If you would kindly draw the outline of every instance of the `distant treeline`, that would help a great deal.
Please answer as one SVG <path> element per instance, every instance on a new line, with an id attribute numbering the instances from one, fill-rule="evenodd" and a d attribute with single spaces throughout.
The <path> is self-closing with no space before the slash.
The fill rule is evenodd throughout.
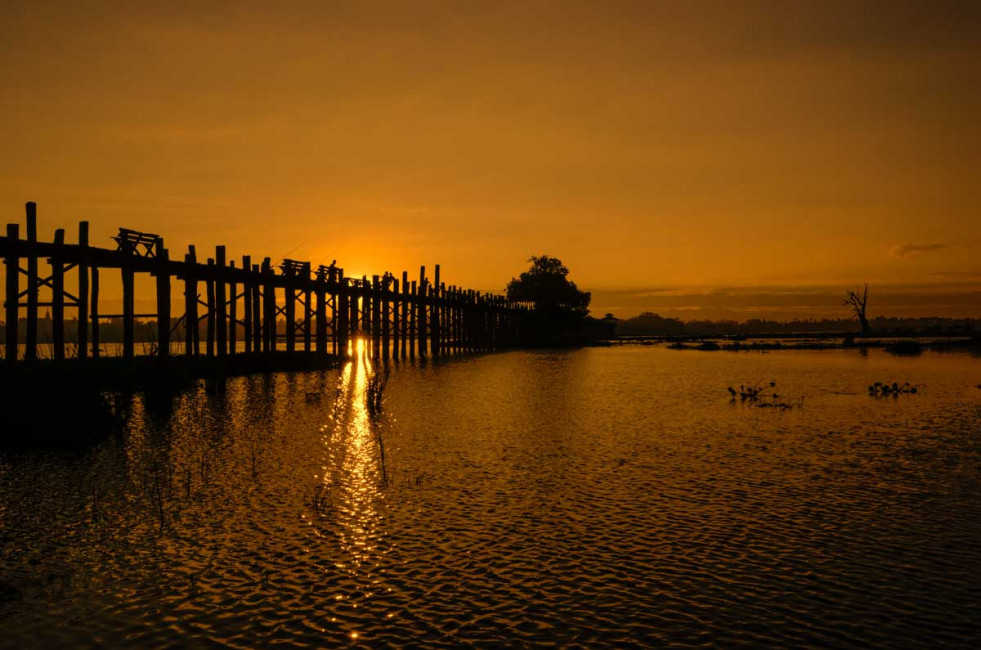
<path id="1" fill-rule="evenodd" d="M 650 312 L 645 312 L 635 317 L 616 321 L 616 332 L 617 336 L 674 335 L 698 336 L 705 335 L 750 335 L 816 333 L 858 333 L 860 329 L 859 323 L 853 319 L 837 319 L 776 321 L 761 319 L 751 319 L 741 322 L 733 320 L 700 320 L 684 321 L 674 318 L 665 318 Z M 876 334 L 891 335 L 973 335 L 981 330 L 981 319 L 876 317 L 870 320 L 871 331 Z"/>

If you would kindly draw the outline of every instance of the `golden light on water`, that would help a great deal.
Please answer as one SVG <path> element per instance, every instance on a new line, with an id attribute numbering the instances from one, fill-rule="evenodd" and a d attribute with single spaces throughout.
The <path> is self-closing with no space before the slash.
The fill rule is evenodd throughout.
<path id="1" fill-rule="evenodd" d="M 382 476 L 377 438 L 367 404 L 369 379 L 372 368 L 367 359 L 364 339 L 358 338 L 350 344 L 357 352 L 353 359 L 345 364 L 341 372 L 337 396 L 331 416 L 333 428 L 329 438 L 325 438 L 327 471 L 323 479 L 325 489 L 337 489 L 336 497 L 333 501 L 335 524 L 330 531 L 323 531 L 323 537 L 334 537 L 348 557 L 344 569 L 353 575 L 358 575 L 363 566 L 370 565 L 377 549 L 378 525 L 380 518 L 378 505 L 384 495 L 378 486 Z"/>

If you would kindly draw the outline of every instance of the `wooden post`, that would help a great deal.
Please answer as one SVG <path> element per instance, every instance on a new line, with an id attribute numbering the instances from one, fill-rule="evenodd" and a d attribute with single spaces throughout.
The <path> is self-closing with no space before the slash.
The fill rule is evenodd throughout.
<path id="1" fill-rule="evenodd" d="M 472 352 L 471 344 L 472 340 L 471 323 L 472 310 L 471 303 L 471 294 L 469 290 L 465 290 L 462 295 L 463 301 L 462 319 L 463 335 L 463 352 Z"/>
<path id="2" fill-rule="evenodd" d="M 64 266 L 57 252 L 64 246 L 64 237 L 65 233 L 63 229 L 56 229 L 54 239 L 56 247 L 56 254 L 48 260 L 51 267 L 51 291 L 52 295 L 51 312 L 51 319 L 53 356 L 55 360 L 65 360 L 64 339 Z"/>
<path id="3" fill-rule="evenodd" d="M 409 311 L 410 326 L 409 335 L 409 357 L 415 359 L 416 344 L 416 340 L 418 332 L 418 322 L 417 318 L 418 312 L 418 286 L 416 281 L 411 281 L 410 298 L 411 305 Z"/>
<path id="4" fill-rule="evenodd" d="M 392 301 L 390 306 L 392 314 L 392 356 L 397 359 L 399 355 L 399 331 L 402 326 L 402 322 L 399 318 L 399 307 L 402 301 L 402 294 L 399 293 L 399 282 L 393 275 L 392 280 Z"/>
<path id="5" fill-rule="evenodd" d="M 402 275 L 401 290 L 401 307 L 400 356 L 405 359 L 406 353 L 406 346 L 410 327 L 408 315 L 409 307 L 409 284 L 407 271 L 403 271 Z"/>
<path id="6" fill-rule="evenodd" d="M 375 312 L 379 317 L 381 325 L 381 336 L 382 358 L 388 359 L 388 352 L 389 338 L 391 335 L 390 324 L 388 318 L 388 278 L 386 277 L 378 286 L 382 293 L 378 297 L 379 306 L 375 307 Z M 378 327 L 376 324 L 375 328 L 377 331 Z"/>
<path id="7" fill-rule="evenodd" d="M 339 326 L 339 316 L 338 312 L 339 304 L 338 275 L 342 270 L 335 268 L 330 277 L 330 295 L 331 315 L 330 319 L 331 339 L 331 350 L 335 357 L 339 357 L 340 353 L 338 332 Z"/>
<path id="8" fill-rule="evenodd" d="M 228 287 L 229 295 L 228 308 L 229 312 L 228 319 L 229 323 L 228 332 L 228 354 L 235 354 L 237 342 L 238 318 L 237 309 L 238 297 L 239 299 L 237 284 L 235 281 L 235 261 L 230 259 L 229 264 Z"/>
<path id="9" fill-rule="evenodd" d="M 453 328 L 452 348 L 455 353 L 460 352 L 460 317 L 461 311 L 459 289 L 455 286 L 452 288 L 453 310 Z"/>
<path id="10" fill-rule="evenodd" d="M 185 288 L 184 292 L 185 304 L 185 316 L 184 320 L 185 334 L 185 354 L 189 356 L 198 356 L 200 352 L 199 347 L 199 329 L 197 283 L 196 268 L 196 248 L 192 245 L 185 257 Z"/>
<path id="11" fill-rule="evenodd" d="M 39 286 L 38 277 L 38 264 L 35 246 L 37 239 L 36 203 L 29 201 L 26 205 L 26 224 L 27 248 L 26 252 L 28 273 L 27 274 L 27 314 L 25 359 L 29 361 L 37 360 L 38 299 Z"/>
<path id="12" fill-rule="evenodd" d="M 449 351 L 449 338 L 451 326 L 451 308 L 448 304 L 448 295 L 447 288 L 444 283 L 440 288 L 441 299 L 444 306 L 441 315 L 441 348 L 444 353 Z"/>
<path id="13" fill-rule="evenodd" d="M 426 353 L 428 331 L 427 330 L 427 315 L 428 291 L 425 273 L 425 266 L 421 266 L 419 283 L 417 289 L 417 315 L 418 353 L 420 357 L 424 357 Z"/>
<path id="14" fill-rule="evenodd" d="M 251 353 L 253 349 L 253 309 L 252 299 L 254 284 L 249 275 L 243 282 L 243 320 L 244 324 L 243 331 L 245 353 Z M 245 255 L 242 259 L 242 268 L 245 273 L 251 273 L 252 269 L 251 260 L 250 256 Z"/>
<path id="15" fill-rule="evenodd" d="M 260 283 L 261 281 L 261 273 L 259 264 L 252 264 L 252 284 L 251 288 L 252 312 L 252 331 L 253 339 L 252 350 L 255 354 L 262 350 L 262 315 Z"/>
<path id="16" fill-rule="evenodd" d="M 168 357 L 170 353 L 171 301 L 171 293 L 169 259 L 169 251 L 164 247 L 162 239 L 157 239 L 156 244 L 157 273 L 156 279 L 157 317 L 158 342 L 157 343 L 159 357 Z"/>
<path id="17" fill-rule="evenodd" d="M 19 258 L 14 244 L 19 240 L 19 224 L 7 224 L 6 235 L 11 244 L 7 251 L 4 261 L 6 268 L 5 275 L 6 279 L 5 288 L 5 347 L 6 363 L 11 364 L 17 363 L 19 343 L 18 335 L 19 317 Z"/>
<path id="18" fill-rule="evenodd" d="M 434 271 L 434 278 L 431 290 L 431 351 L 434 356 L 440 354 L 441 309 L 440 302 L 440 265 L 436 264 Z"/>
<path id="19" fill-rule="evenodd" d="M 133 358 L 135 350 L 135 293 L 134 286 L 135 272 L 129 261 L 125 261 L 121 269 L 123 296 L 123 357 L 127 359 Z"/>
<path id="20" fill-rule="evenodd" d="M 371 320 L 371 326 L 372 350 L 377 351 L 381 343 L 380 318 L 380 281 L 378 275 L 374 275 L 372 279 Z"/>
<path id="21" fill-rule="evenodd" d="M 207 263 L 209 270 L 206 280 L 207 311 L 206 318 L 206 354 L 209 358 L 215 356 L 215 338 L 216 314 L 215 306 L 216 298 L 214 274 L 215 264 L 215 260 L 211 258 L 207 258 Z"/>
<path id="22" fill-rule="evenodd" d="M 362 276 L 362 301 L 361 306 L 362 328 L 362 333 L 366 339 L 370 338 L 372 333 L 371 324 L 371 307 L 372 299 L 370 289 L 370 284 L 368 283 L 367 276 Z M 368 346 L 369 341 L 366 341 L 366 349 Z"/>
<path id="23" fill-rule="evenodd" d="M 327 285 L 327 278 L 324 273 L 319 273 L 316 282 L 315 296 L 316 302 L 316 350 L 317 354 L 323 356 L 328 354 L 327 345 L 327 324 L 326 307 L 327 299 L 326 295 Z"/>
<path id="24" fill-rule="evenodd" d="M 446 345 L 449 352 L 456 352 L 456 316 L 457 312 L 456 293 L 456 287 L 452 284 L 447 290 L 447 299 L 448 307 L 447 322 Z"/>
<path id="25" fill-rule="evenodd" d="M 337 321 L 337 328 L 334 333 L 337 343 L 337 355 L 344 359 L 347 355 L 349 330 L 349 299 L 346 280 L 344 277 L 343 270 L 339 270 L 337 292 L 335 300 Z"/>
<path id="26" fill-rule="evenodd" d="M 94 265 L 91 268 L 91 305 L 90 310 L 92 341 L 92 358 L 98 358 L 101 353 L 100 333 L 99 310 L 98 306 L 99 300 L 99 267 Z"/>
<path id="27" fill-rule="evenodd" d="M 350 333 L 349 338 L 354 339 L 360 332 L 361 322 L 359 308 L 361 287 L 357 287 L 350 285 L 350 294 L 349 305 L 350 309 L 349 320 Z M 352 346 L 352 353 L 355 351 Z"/>
<path id="28" fill-rule="evenodd" d="M 277 328 L 275 320 L 276 316 L 275 304 L 276 300 L 275 296 L 274 277 L 270 258 L 266 257 L 263 261 L 262 266 L 262 272 L 264 277 L 263 294 L 263 352 L 275 351 L 276 347 Z"/>
<path id="29" fill-rule="evenodd" d="M 88 340 L 89 268 L 87 261 L 87 250 L 89 242 L 89 224 L 86 220 L 79 223 L 79 261 L 77 269 L 78 275 L 78 286 L 77 305 L 78 309 L 77 320 L 77 341 L 78 349 L 77 354 L 79 359 L 84 359 L 88 357 Z"/>
<path id="30" fill-rule="evenodd" d="M 310 352 L 312 348 L 312 334 L 313 306 L 311 298 L 311 287 L 310 282 L 311 266 L 308 262 L 304 264 L 302 272 L 302 288 L 304 313 L 303 332 L 303 344 L 305 352 Z"/>
<path id="31" fill-rule="evenodd" d="M 295 272 L 291 264 L 285 268 L 285 281 L 286 285 L 285 292 L 286 343 L 286 348 L 287 352 L 291 352 L 295 351 L 295 308 L 296 304 L 295 283 Z"/>
<path id="32" fill-rule="evenodd" d="M 228 329 L 226 289 L 226 269 L 225 247 L 220 245 L 216 247 L 215 268 L 212 273 L 211 285 L 213 293 L 213 301 L 209 299 L 214 317 L 214 328 L 216 332 L 217 356 L 224 356 L 227 352 L 227 335 Z"/>

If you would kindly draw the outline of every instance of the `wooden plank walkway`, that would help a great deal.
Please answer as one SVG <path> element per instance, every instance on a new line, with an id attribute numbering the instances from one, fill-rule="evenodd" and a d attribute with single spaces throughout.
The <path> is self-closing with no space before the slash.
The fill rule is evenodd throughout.
<path id="1" fill-rule="evenodd" d="M 436 265 L 431 280 L 422 266 L 417 280 L 410 281 L 408 272 L 351 278 L 336 263 L 315 268 L 309 262 L 287 259 L 275 266 L 269 256 L 256 263 L 246 254 L 239 265 L 227 257 L 225 246 L 217 246 L 213 256 L 200 261 L 194 245 L 182 257 L 172 258 L 161 236 L 120 228 L 115 249 L 90 246 L 88 222 L 78 224 L 77 243 L 66 243 L 64 229 L 55 230 L 52 241 L 39 241 L 36 204 L 26 203 L 25 237 L 21 238 L 20 223 L 7 224 L 5 236 L 0 237 L 0 254 L 7 268 L 4 289 L 4 367 L 38 361 L 39 351 L 47 347 L 54 362 L 94 359 L 106 354 L 100 326 L 110 319 L 122 319 L 122 358 L 136 358 L 136 324 L 150 322 L 156 332 L 147 354 L 163 358 L 175 355 L 221 359 L 235 354 L 267 358 L 276 351 L 343 358 L 350 356 L 355 338 L 364 338 L 371 355 L 386 359 L 503 349 L 522 345 L 529 310 L 526 306 L 508 302 L 504 297 L 445 285 L 440 278 L 440 266 Z M 107 314 L 100 309 L 100 281 L 108 271 L 121 274 L 122 314 Z M 136 313 L 136 275 L 145 273 L 155 279 L 154 313 Z M 43 307 L 50 311 L 50 341 L 39 342 L 39 310 Z M 183 288 L 183 315 L 173 318 L 173 288 Z M 75 311 L 74 339 L 66 343 L 65 310 Z"/>

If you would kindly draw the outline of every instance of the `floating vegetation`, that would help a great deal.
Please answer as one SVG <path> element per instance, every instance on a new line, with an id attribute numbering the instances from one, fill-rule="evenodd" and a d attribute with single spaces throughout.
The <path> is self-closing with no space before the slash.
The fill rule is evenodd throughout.
<path id="1" fill-rule="evenodd" d="M 333 482 L 328 480 L 319 483 L 315 486 L 312 498 L 310 503 L 316 512 L 322 517 L 327 513 L 334 510 L 332 494 Z"/>
<path id="2" fill-rule="evenodd" d="M 902 394 L 916 394 L 918 391 L 917 386 L 911 385 L 908 381 L 901 385 L 896 382 L 890 383 L 876 382 L 868 387 L 868 392 L 870 396 L 880 397 L 884 397 L 888 396 L 897 397 Z"/>
<path id="3" fill-rule="evenodd" d="M 801 408 L 803 404 L 803 397 L 793 403 L 783 401 L 780 396 L 774 391 L 776 384 L 774 380 L 767 383 L 759 383 L 752 385 L 740 385 L 738 389 L 731 386 L 727 389 L 731 396 L 731 402 L 735 403 L 737 396 L 740 401 L 761 408 L 773 408 L 787 410 L 796 407 Z"/>

